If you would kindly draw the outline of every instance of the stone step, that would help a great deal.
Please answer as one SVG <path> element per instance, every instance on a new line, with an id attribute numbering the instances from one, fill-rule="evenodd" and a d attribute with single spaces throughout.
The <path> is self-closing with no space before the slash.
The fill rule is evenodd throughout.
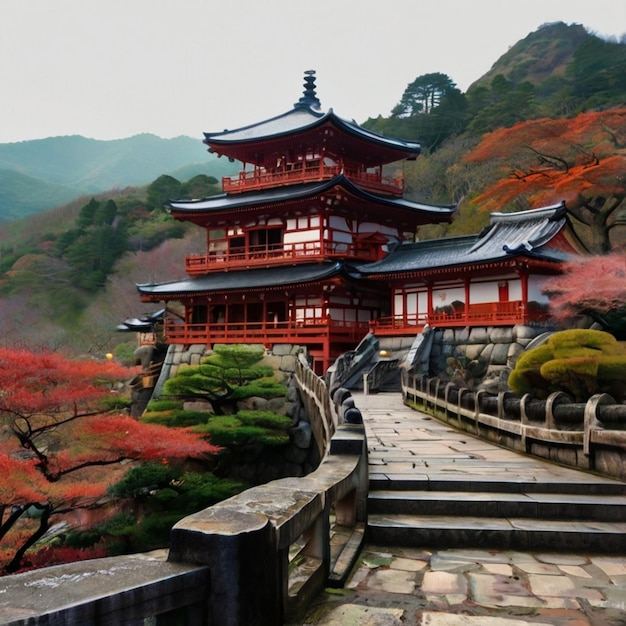
<path id="1" fill-rule="evenodd" d="M 425 548 L 431 547 L 462 548 L 466 547 L 502 550 L 540 550 L 626 554 L 626 522 L 612 522 L 510 518 L 499 519 L 453 516 L 389 515 L 371 513 L 368 517 L 366 540 L 370 544 L 386 546 L 396 545 Z"/>
<path id="2" fill-rule="evenodd" d="M 505 518 L 514 517 L 576 520 L 580 519 L 613 522 L 626 521 L 626 495 L 601 495 L 544 493 L 538 492 L 530 493 L 443 491 L 415 491 L 379 490 L 370 492 L 368 498 L 368 513 L 373 514 L 401 514 Z"/>
<path id="3" fill-rule="evenodd" d="M 538 493 L 604 495 L 626 495 L 626 483 L 603 478 L 581 472 L 574 478 L 549 480 L 545 479 L 534 481 L 530 478 L 515 475 L 509 478 L 500 474 L 496 475 L 480 474 L 473 475 L 466 473 L 457 477 L 444 474 L 430 473 L 407 473 L 399 474 L 370 472 L 369 488 L 370 492 L 381 490 L 416 491 L 452 491 L 506 493 Z"/>

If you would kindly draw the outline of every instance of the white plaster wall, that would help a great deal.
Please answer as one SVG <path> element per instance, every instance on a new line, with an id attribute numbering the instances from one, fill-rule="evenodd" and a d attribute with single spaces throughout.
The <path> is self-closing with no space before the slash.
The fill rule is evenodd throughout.
<path id="1" fill-rule="evenodd" d="M 497 302 L 499 298 L 498 284 L 494 282 L 481 283 L 470 283 L 470 303 L 473 304 L 493 302 Z"/>
<path id="2" fill-rule="evenodd" d="M 319 240 L 319 230 L 315 229 L 316 230 L 300 231 L 292 232 L 286 231 L 284 235 L 284 244 L 293 244 L 310 242 Z"/>

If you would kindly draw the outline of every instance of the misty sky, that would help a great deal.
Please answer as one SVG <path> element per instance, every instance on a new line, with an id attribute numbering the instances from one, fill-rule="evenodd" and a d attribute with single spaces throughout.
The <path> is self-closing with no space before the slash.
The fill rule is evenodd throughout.
<path id="1" fill-rule="evenodd" d="M 463 92 L 487 70 L 508 48 L 543 24 L 558 21 L 581 24 L 600 36 L 620 38 L 626 31 L 626 2 L 622 0 L 353 0 L 5 0 L 0 0 L 0 143 L 74 134 L 101 139 L 121 138 L 147 132 L 164 137 L 187 135 L 202 138 L 202 132 L 243 126 L 287 111 L 302 94 L 303 72 L 311 68 L 317 71 L 317 92 L 323 107 L 360 123 L 379 114 L 387 116 L 409 83 L 422 74 L 440 72 L 448 75 Z"/>

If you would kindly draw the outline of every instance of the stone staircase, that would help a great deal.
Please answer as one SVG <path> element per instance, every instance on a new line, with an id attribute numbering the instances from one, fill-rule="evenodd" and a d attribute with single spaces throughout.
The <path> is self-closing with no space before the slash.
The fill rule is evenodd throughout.
<path id="1" fill-rule="evenodd" d="M 432 547 L 468 547 L 488 549 L 579 551 L 626 554 L 626 487 L 620 484 L 592 483 L 508 483 L 501 481 L 474 481 L 470 484 L 460 485 L 454 481 L 440 481 L 435 485 L 403 480 L 386 485 L 375 479 L 369 483 L 367 541 L 375 544 Z"/>
<path id="2" fill-rule="evenodd" d="M 368 544 L 441 548 L 468 548 L 501 550 L 582 551 L 602 553 L 626 554 L 626 483 L 593 474 L 568 468 L 514 452 L 455 430 L 426 415 L 404 406 L 398 394 L 378 394 L 354 398 L 364 417 L 368 440 L 370 483 L 366 540 Z"/>

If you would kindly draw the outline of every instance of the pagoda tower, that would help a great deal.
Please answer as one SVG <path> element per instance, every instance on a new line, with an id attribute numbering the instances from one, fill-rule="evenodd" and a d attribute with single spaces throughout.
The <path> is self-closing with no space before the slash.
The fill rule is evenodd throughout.
<path id="1" fill-rule="evenodd" d="M 321 375 L 339 354 L 354 348 L 377 320 L 390 313 L 391 289 L 387 283 L 369 280 L 357 267 L 381 260 L 396 244 L 415 239 L 420 225 L 451 220 L 454 207 L 427 205 L 404 200 L 402 175 L 388 175 L 385 167 L 400 161 L 416 159 L 420 152 L 419 144 L 381 136 L 337 116 L 331 109 L 323 113 L 316 91 L 314 71 L 305 72 L 304 95 L 284 114 L 237 129 L 203 134 L 208 151 L 242 163 L 239 175 L 222 179 L 223 193 L 205 199 L 170 202 L 172 217 L 190 222 L 206 230 L 206 251 L 186 257 L 185 264 L 188 278 L 174 282 L 137 285 L 144 302 L 164 302 L 167 310 L 183 310 L 181 316 L 167 315 L 164 334 L 169 344 L 256 343 L 271 349 L 278 344 L 304 345 Z"/>

